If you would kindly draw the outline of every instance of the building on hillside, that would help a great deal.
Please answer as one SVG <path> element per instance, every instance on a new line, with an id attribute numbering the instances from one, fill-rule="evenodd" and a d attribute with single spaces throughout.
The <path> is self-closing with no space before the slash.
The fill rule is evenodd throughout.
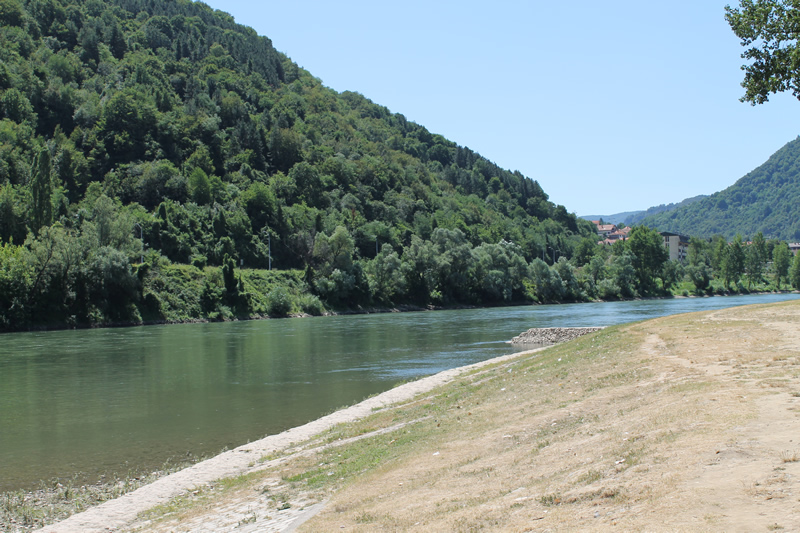
<path id="1" fill-rule="evenodd" d="M 662 232 L 660 233 L 664 240 L 664 245 L 667 249 L 669 253 L 669 260 L 677 260 L 683 263 L 687 257 L 689 242 L 689 237 L 682 235 L 669 232 Z"/>
<path id="2" fill-rule="evenodd" d="M 606 236 L 607 238 L 615 241 L 618 240 L 627 240 L 629 234 L 632 228 L 628 227 L 625 227 L 623 228 L 619 228 L 610 233 Z"/>
<path id="3" fill-rule="evenodd" d="M 611 245 L 618 241 L 623 241 L 627 239 L 631 229 L 630 227 L 618 228 L 614 225 L 598 225 L 598 232 L 603 238 L 597 243 L 603 245 Z M 607 232 L 606 231 L 609 227 L 613 227 L 613 231 Z M 602 226 L 603 232 L 599 231 Z"/>
<path id="4" fill-rule="evenodd" d="M 616 225 L 612 224 L 602 224 L 596 223 L 597 232 L 601 237 L 605 238 L 611 233 L 617 231 Z"/>
<path id="5" fill-rule="evenodd" d="M 791 253 L 796 256 L 800 250 L 800 243 L 795 242 L 797 243 L 789 243 L 788 246 Z"/>

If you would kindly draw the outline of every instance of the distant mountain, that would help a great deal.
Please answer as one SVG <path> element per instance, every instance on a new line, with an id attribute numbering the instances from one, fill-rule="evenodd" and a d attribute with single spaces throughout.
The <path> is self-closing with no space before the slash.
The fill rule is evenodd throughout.
<path id="1" fill-rule="evenodd" d="M 588 215 L 580 216 L 582 219 L 591 221 L 600 220 L 607 224 L 623 224 L 627 226 L 637 225 L 640 221 L 649 216 L 671 211 L 690 204 L 707 197 L 706 195 L 699 195 L 694 197 L 686 199 L 677 203 L 663 204 L 643 210 L 625 212 L 609 215 Z"/>
<path id="2" fill-rule="evenodd" d="M 689 205 L 708 197 L 707 195 L 699 195 L 694 197 L 685 199 L 677 203 L 663 204 L 650 208 L 645 211 L 632 212 L 629 216 L 625 217 L 623 221 L 628 226 L 636 225 L 647 217 L 663 213 L 668 213 Z"/>
<path id="3" fill-rule="evenodd" d="M 636 222 L 665 231 L 670 231 L 700 237 L 710 237 L 718 234 L 730 239 L 738 233 L 747 239 L 760 231 L 765 237 L 790 241 L 800 241 L 800 136 L 781 148 L 763 164 L 740 179 L 736 183 L 724 190 L 672 210 L 648 215 Z"/>
<path id="4" fill-rule="evenodd" d="M 588 215 L 580 216 L 581 219 L 592 221 L 601 220 L 607 224 L 617 224 L 624 223 L 627 218 L 635 216 L 639 214 L 644 213 L 644 211 L 631 211 L 627 212 L 608 215 Z"/>

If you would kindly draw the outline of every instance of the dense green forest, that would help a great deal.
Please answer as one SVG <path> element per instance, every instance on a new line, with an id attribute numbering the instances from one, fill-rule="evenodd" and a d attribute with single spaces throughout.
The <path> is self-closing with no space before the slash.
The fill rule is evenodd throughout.
<path id="1" fill-rule="evenodd" d="M 726 189 L 671 211 L 649 215 L 637 222 L 662 230 L 709 238 L 718 234 L 731 240 L 737 233 L 749 238 L 760 232 L 769 238 L 800 242 L 800 137 L 785 145 L 760 166 L 743 177 Z"/>
<path id="2" fill-rule="evenodd" d="M 407 303 L 483 303 L 524 299 L 522 276 L 508 280 L 509 264 L 526 270 L 531 258 L 568 255 L 593 228 L 550 201 L 535 181 L 501 168 L 472 151 L 436 135 L 356 93 L 335 93 L 274 49 L 268 39 L 203 4 L 186 1 L 128 0 L 109 1 L 0 0 L 0 236 L 2 240 L 2 309 L 4 325 L 97 323 L 267 314 L 297 310 Z"/>
<path id="3" fill-rule="evenodd" d="M 354 92 L 336 93 L 273 48 L 271 41 L 203 3 L 184 0 L 0 0 L 0 329 L 286 315 L 401 305 L 478 305 L 626 297 L 668 292 L 684 274 L 666 259 L 657 233 L 641 226 L 620 246 L 598 248 L 594 226 L 552 203 L 536 181 L 507 170 Z"/>

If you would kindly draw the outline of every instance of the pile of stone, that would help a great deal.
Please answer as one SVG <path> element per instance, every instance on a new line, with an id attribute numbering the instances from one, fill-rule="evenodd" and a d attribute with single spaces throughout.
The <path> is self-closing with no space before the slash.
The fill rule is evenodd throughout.
<path id="1" fill-rule="evenodd" d="M 580 336 L 603 329 L 602 327 L 556 327 L 552 328 L 532 328 L 516 337 L 511 340 L 511 344 L 554 344 L 571 340 Z"/>

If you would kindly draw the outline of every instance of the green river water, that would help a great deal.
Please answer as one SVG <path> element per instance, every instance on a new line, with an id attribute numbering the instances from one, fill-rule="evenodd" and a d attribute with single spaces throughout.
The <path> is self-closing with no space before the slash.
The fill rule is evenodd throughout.
<path id="1" fill-rule="evenodd" d="M 0 491 L 36 487 L 40 481 L 77 476 L 78 482 L 91 481 L 101 474 L 124 474 L 133 468 L 157 468 L 168 458 L 216 453 L 226 447 L 233 447 L 304 423 L 404 381 L 513 352 L 508 339 L 531 327 L 602 326 L 683 312 L 800 298 L 795 294 L 681 299 L 342 316 L 295 319 L 7 334 L 0 336 Z"/>

